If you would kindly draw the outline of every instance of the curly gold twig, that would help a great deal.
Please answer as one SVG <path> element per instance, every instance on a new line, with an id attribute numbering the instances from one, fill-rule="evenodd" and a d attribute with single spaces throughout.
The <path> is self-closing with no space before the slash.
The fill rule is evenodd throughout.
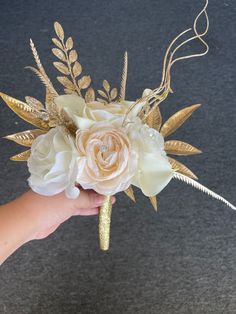
<path id="1" fill-rule="evenodd" d="M 194 21 L 193 26 L 194 36 L 187 39 L 181 43 L 171 52 L 172 48 L 179 38 L 181 38 L 183 35 L 192 30 L 192 28 L 187 29 L 174 38 L 168 47 L 163 60 L 162 78 L 161 82 L 158 88 L 154 89 L 150 94 L 143 97 L 139 99 L 130 107 L 125 116 L 123 122 L 123 126 L 125 126 L 128 115 L 133 109 L 136 105 L 142 102 L 149 102 L 150 109 L 143 118 L 144 122 L 148 116 L 159 104 L 165 100 L 170 92 L 173 92 L 170 85 L 171 79 L 171 69 L 174 64 L 179 61 L 191 58 L 203 56 L 207 54 L 209 50 L 209 47 L 205 40 L 202 37 L 206 35 L 208 31 L 209 27 L 209 20 L 208 15 L 206 10 L 208 5 L 208 0 L 205 0 L 205 4 L 203 8 L 197 16 Z M 187 44 L 187 43 L 196 39 L 201 41 L 206 48 L 204 52 L 200 53 L 183 56 L 178 58 L 174 59 L 175 54 L 181 47 Z M 197 25 L 198 21 L 202 14 L 204 14 L 206 19 L 206 26 L 205 30 L 200 34 L 197 29 Z"/>

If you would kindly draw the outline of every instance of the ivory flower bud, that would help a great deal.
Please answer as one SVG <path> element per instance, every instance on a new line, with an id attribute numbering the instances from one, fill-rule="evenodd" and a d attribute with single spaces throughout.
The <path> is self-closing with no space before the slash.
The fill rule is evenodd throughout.
<path id="1" fill-rule="evenodd" d="M 161 134 L 157 131 L 151 128 L 144 124 L 142 124 L 140 118 L 135 118 L 129 126 L 128 131 L 128 136 L 131 143 L 134 149 L 138 155 L 138 163 L 136 171 L 131 183 L 141 189 L 144 194 L 149 197 L 157 195 L 169 182 L 173 175 L 173 171 L 168 159 L 164 150 L 164 140 Z"/>
<path id="2" fill-rule="evenodd" d="M 84 99 L 76 95 L 62 95 L 55 98 L 54 101 L 57 106 L 64 109 L 68 114 L 72 118 L 79 129 L 87 129 L 97 122 L 106 121 L 113 121 L 117 119 L 124 118 L 127 111 L 134 102 L 130 101 L 113 102 L 105 105 L 106 104 L 96 101 L 91 102 L 86 104 Z M 136 117 L 138 113 L 141 109 L 145 103 L 140 103 L 134 107 L 128 115 L 129 120 Z"/>

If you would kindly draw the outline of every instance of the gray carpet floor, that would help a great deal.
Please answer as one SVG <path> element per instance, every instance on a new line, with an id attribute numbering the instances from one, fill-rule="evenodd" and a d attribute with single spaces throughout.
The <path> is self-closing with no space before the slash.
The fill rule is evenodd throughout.
<path id="1" fill-rule="evenodd" d="M 220 203 L 181 183 L 173 180 L 159 196 L 159 213 L 154 212 L 147 199 L 137 191 L 138 201 L 135 205 L 121 193 L 113 211 L 111 249 L 106 254 L 98 250 L 97 217 L 77 217 L 68 221 L 46 240 L 29 242 L 9 258 L 0 270 L 0 313 L 17 314 L 101 313 L 142 314 L 162 313 L 169 314 L 236 313 L 236 213 Z M 153 88 L 159 84 L 161 76 L 161 65 L 166 47 L 175 35 L 192 25 L 193 19 L 205 1 L 171 0 L 112 0 L 108 1 L 56 0 L 39 1 L 33 0 L 0 0 L 0 90 L 19 99 L 29 94 L 43 100 L 44 90 L 41 82 L 23 67 L 34 63 L 29 47 L 29 38 L 33 38 L 50 77 L 56 81 L 57 74 L 52 65 L 54 58 L 50 52 L 54 20 L 61 21 L 67 34 L 73 36 L 84 69 L 92 76 L 95 88 L 100 88 L 103 79 L 109 80 L 113 86 L 119 86 L 123 54 L 126 49 L 129 53 L 129 72 L 127 92 L 128 99 L 137 99 L 145 87 Z M 236 204 L 235 188 L 236 148 L 235 142 L 236 118 L 235 56 L 236 52 L 236 5 L 234 0 L 210 0 L 209 13 L 211 25 L 207 40 L 211 49 L 207 56 L 177 64 L 172 71 L 172 87 L 174 92 L 161 107 L 165 119 L 184 106 L 199 103 L 204 105 L 172 138 L 187 141 L 200 148 L 205 154 L 182 159 L 199 177 L 201 182 Z M 26 181 L 28 175 L 26 165 L 12 162 L 7 158 L 21 149 L 17 145 L 0 139 L 0 202 L 5 203 L 28 189 Z M 28 126 L 6 107 L 1 100 L 0 107 L 0 136 L 23 130 Z M 182 52 L 197 51 L 202 48 L 197 42 Z"/>

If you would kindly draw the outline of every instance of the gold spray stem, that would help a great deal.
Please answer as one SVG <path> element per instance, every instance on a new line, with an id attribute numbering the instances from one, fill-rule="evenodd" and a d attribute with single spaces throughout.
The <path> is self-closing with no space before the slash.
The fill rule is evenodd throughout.
<path id="1" fill-rule="evenodd" d="M 111 216 L 112 210 L 112 197 L 110 196 L 105 196 L 104 204 L 100 207 L 99 218 L 99 233 L 100 249 L 104 251 L 108 250 L 109 249 L 110 231 Z"/>

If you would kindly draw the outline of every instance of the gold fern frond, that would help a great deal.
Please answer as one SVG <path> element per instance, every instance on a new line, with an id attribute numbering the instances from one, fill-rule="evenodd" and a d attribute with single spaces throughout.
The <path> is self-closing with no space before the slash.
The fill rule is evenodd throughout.
<path id="1" fill-rule="evenodd" d="M 48 81 L 42 74 L 39 70 L 31 66 L 26 66 L 25 69 L 28 69 L 35 73 L 44 85 L 45 85 L 46 89 L 50 90 L 50 93 L 54 95 L 55 98 L 58 94 L 55 94 L 52 90 L 49 84 L 48 85 Z"/>
<path id="2" fill-rule="evenodd" d="M 46 73 L 42 64 L 39 57 L 38 53 L 34 44 L 31 38 L 30 41 L 30 45 L 36 64 L 38 68 L 38 70 L 41 75 L 36 74 L 39 76 L 46 86 L 50 91 L 50 92 L 56 96 L 58 95 L 58 94 L 54 88 L 53 85 L 50 80 Z M 31 68 L 30 66 L 29 68 Z"/>
<path id="3" fill-rule="evenodd" d="M 182 174 L 175 172 L 174 173 L 174 178 L 179 180 L 190 185 L 195 188 L 220 201 L 224 203 L 231 208 L 235 210 L 236 210 L 236 207 L 221 196 L 212 191 L 198 182 Z"/>
<path id="4" fill-rule="evenodd" d="M 124 56 L 124 62 L 122 75 L 121 79 L 121 83 L 119 99 L 120 101 L 125 100 L 126 94 L 126 87 L 128 72 L 128 53 L 129 52 L 125 51 Z"/>

